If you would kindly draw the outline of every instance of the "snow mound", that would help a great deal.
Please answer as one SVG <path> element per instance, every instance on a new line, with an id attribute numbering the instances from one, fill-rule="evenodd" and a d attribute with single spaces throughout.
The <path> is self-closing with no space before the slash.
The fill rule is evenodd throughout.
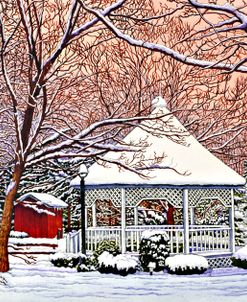
<path id="1" fill-rule="evenodd" d="M 71 260 L 76 258 L 81 257 L 83 258 L 86 257 L 84 254 L 80 254 L 66 253 L 65 253 L 60 252 L 56 253 L 50 256 L 50 260 L 54 260 L 63 259 Z"/>
<path id="2" fill-rule="evenodd" d="M 114 266 L 115 264 L 114 256 L 110 253 L 106 251 L 105 251 L 98 257 L 98 261 L 99 265 L 105 265 L 106 267 L 109 266 Z"/>
<path id="3" fill-rule="evenodd" d="M 17 238 L 24 238 L 28 237 L 28 234 L 26 232 L 12 231 L 10 233 L 10 237 Z"/>
<path id="4" fill-rule="evenodd" d="M 206 258 L 202 256 L 198 255 L 186 255 L 181 254 L 170 257 L 167 258 L 165 264 L 169 271 L 175 273 L 180 272 L 178 271 L 183 272 L 183 271 L 189 273 L 189 271 L 200 270 L 204 271 L 209 268 L 208 267 L 208 262 Z"/>
<path id="5" fill-rule="evenodd" d="M 138 263 L 137 259 L 129 255 L 125 255 L 121 254 L 114 256 L 105 250 L 98 258 L 99 267 L 99 271 L 102 273 L 108 273 L 119 274 L 124 276 L 130 273 L 135 273 L 137 269 L 138 265 Z"/>
<path id="6" fill-rule="evenodd" d="M 247 261 L 247 244 L 246 246 L 240 249 L 236 252 L 233 254 L 233 256 L 234 258 Z"/>
<path id="7" fill-rule="evenodd" d="M 148 239 L 154 242 L 156 242 L 160 240 L 159 236 L 157 235 L 161 235 L 167 240 L 169 240 L 169 237 L 166 231 L 158 230 L 147 230 L 142 233 L 141 239 Z"/>
<path id="8" fill-rule="evenodd" d="M 14 237 L 10 237 L 9 242 L 10 243 L 14 244 L 18 244 L 19 243 L 24 245 L 33 244 L 41 245 L 44 244 L 58 244 L 58 241 L 56 237 L 52 238 L 40 238 L 26 237 L 20 238 Z"/>

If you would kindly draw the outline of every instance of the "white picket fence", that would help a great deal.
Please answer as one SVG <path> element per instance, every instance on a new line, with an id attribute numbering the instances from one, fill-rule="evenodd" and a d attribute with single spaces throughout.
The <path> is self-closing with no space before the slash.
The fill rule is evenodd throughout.
<path id="1" fill-rule="evenodd" d="M 230 226 L 204 226 L 192 225 L 189 230 L 189 246 L 190 252 L 202 253 L 217 252 L 231 252 L 230 235 Z M 179 225 L 168 225 L 160 226 L 155 225 L 151 226 L 128 226 L 125 228 L 126 250 L 133 253 L 138 253 L 141 239 L 142 237 L 142 233 L 147 230 L 156 230 L 166 233 L 170 240 L 170 249 L 172 254 L 184 252 L 183 242 L 184 234 L 183 226 Z M 89 227 L 86 231 L 86 246 L 88 251 L 94 251 L 102 240 L 114 240 L 121 250 L 121 241 L 122 231 L 120 226 L 115 227 Z M 67 234 L 66 243 L 66 248 L 67 252 L 77 253 L 80 251 L 81 243 L 81 231 Z"/>

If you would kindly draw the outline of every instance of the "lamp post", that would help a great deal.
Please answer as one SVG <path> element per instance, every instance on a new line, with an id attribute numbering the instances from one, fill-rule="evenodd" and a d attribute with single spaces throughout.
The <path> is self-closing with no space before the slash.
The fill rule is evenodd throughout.
<path id="1" fill-rule="evenodd" d="M 81 252 L 82 254 L 86 254 L 86 239 L 85 220 L 85 178 L 88 174 L 88 170 L 85 164 L 82 164 L 79 169 L 80 185 L 80 193 L 81 211 Z"/>

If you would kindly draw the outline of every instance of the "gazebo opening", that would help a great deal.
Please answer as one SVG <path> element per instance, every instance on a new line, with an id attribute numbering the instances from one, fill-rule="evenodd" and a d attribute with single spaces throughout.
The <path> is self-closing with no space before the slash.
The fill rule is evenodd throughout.
<path id="1" fill-rule="evenodd" d="M 157 200 L 142 200 L 138 206 L 138 225 L 171 225 L 178 224 L 178 220 L 173 218 L 177 217 L 175 213 L 176 211 L 173 205 L 171 205 L 168 201 L 159 199 Z"/>
<path id="2" fill-rule="evenodd" d="M 220 200 L 216 199 L 204 199 L 199 202 L 197 206 L 194 210 L 194 224 L 197 225 L 229 225 L 229 210 Z"/>

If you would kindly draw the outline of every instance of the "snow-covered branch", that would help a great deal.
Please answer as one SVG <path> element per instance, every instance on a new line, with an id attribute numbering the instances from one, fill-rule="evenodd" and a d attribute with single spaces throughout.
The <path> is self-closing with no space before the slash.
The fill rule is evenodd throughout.
<path id="1" fill-rule="evenodd" d="M 223 63 L 219 63 L 215 61 L 200 60 L 195 58 L 191 58 L 188 56 L 178 52 L 164 45 L 159 44 L 136 39 L 129 35 L 125 33 L 118 28 L 98 10 L 93 9 L 88 7 L 82 1 L 81 3 L 84 9 L 98 17 L 113 34 L 120 39 L 124 40 L 131 45 L 148 49 L 154 52 L 158 52 L 169 56 L 176 60 L 185 64 L 190 65 L 201 67 L 206 69 L 210 68 L 229 71 L 237 71 L 245 73 L 247 72 L 247 67 L 243 66 L 238 66 L 235 64 Z"/>
<path id="2" fill-rule="evenodd" d="M 58 157 L 60 151 L 73 147 L 73 145 L 82 142 L 81 150 L 85 147 L 86 141 L 82 141 L 82 139 L 90 135 L 91 133 L 99 128 L 102 128 L 108 126 L 121 125 L 128 124 L 129 122 L 149 120 L 157 120 L 165 116 L 169 116 L 170 113 L 167 114 L 162 114 L 151 117 L 143 116 L 139 117 L 125 118 L 120 118 L 108 119 L 93 123 L 87 128 L 83 130 L 79 133 L 69 139 L 65 139 L 60 143 L 46 147 L 29 155 L 27 161 L 33 161 L 52 153 L 56 153 Z M 104 150 L 112 150 L 119 151 L 119 147 L 121 150 L 126 149 L 126 147 L 122 147 L 111 145 L 98 145 L 91 142 L 90 143 L 93 147 L 98 148 Z M 56 133 L 53 138 L 55 139 L 58 137 Z M 173 134 L 176 135 L 180 134 L 181 137 L 181 132 Z M 132 149 L 129 147 L 129 152 Z M 63 156 L 65 154 L 62 152 Z"/>

